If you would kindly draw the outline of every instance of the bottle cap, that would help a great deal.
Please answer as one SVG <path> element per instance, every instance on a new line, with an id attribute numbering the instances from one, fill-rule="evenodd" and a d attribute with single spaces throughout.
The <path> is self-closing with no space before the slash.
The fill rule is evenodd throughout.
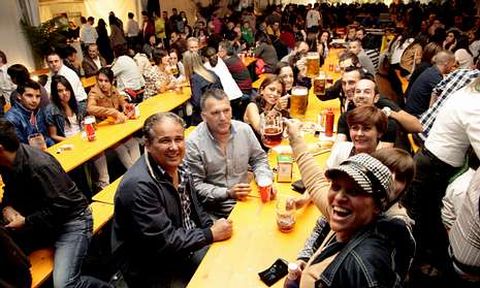
<path id="1" fill-rule="evenodd" d="M 290 272 L 294 272 L 298 270 L 299 270 L 299 266 L 298 264 L 294 262 L 290 262 L 288 265 L 288 271 Z"/>

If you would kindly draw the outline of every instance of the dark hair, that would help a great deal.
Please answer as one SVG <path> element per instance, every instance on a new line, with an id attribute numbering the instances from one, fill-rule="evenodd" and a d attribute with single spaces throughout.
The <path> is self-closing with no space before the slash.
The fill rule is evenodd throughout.
<path id="1" fill-rule="evenodd" d="M 142 130 L 145 140 L 146 145 L 151 144 L 152 144 L 156 135 L 155 134 L 153 130 L 153 127 L 167 118 L 177 123 L 183 127 L 185 127 L 185 123 L 183 119 L 177 115 L 171 112 L 160 112 L 152 115 L 147 118 L 144 123 Z"/>
<path id="2" fill-rule="evenodd" d="M 261 84 L 258 90 L 260 92 L 267 86 L 274 82 L 280 82 L 282 86 L 282 95 L 284 94 L 285 90 L 285 84 L 283 80 L 284 79 L 282 79 L 276 75 L 272 75 L 274 76 L 269 76 L 264 79 Z M 258 96 L 261 97 L 261 95 Z"/>
<path id="3" fill-rule="evenodd" d="M 21 95 L 25 92 L 26 88 L 30 88 L 36 90 L 40 90 L 41 88 L 40 84 L 33 80 L 29 79 L 28 79 L 23 83 L 22 83 L 18 86 L 16 91 Z"/>
<path id="4" fill-rule="evenodd" d="M 163 57 L 168 56 L 168 52 L 166 50 L 159 48 L 154 48 L 154 49 L 152 53 L 152 59 L 156 65 L 158 65 L 160 64 Z"/>
<path id="5" fill-rule="evenodd" d="M 127 44 L 118 44 L 120 45 L 115 45 L 113 48 L 114 53 L 115 57 L 118 57 L 129 54 L 128 53 L 128 48 Z"/>
<path id="6" fill-rule="evenodd" d="M 56 75 L 52 77 L 51 84 L 51 99 L 54 105 L 56 105 L 60 110 L 64 112 L 58 92 L 58 84 L 62 84 L 70 93 L 70 98 L 68 102 L 69 107 L 71 108 L 73 112 L 77 115 L 77 120 L 78 118 L 78 104 L 72 87 L 68 80 L 63 76 L 61 75 Z M 65 117 L 66 122 L 70 125 L 70 121 L 69 123 L 68 117 Z"/>
<path id="7" fill-rule="evenodd" d="M 114 77 L 114 73 L 113 72 L 110 68 L 106 67 L 101 67 L 97 73 L 97 79 L 100 74 L 102 74 L 106 76 L 110 82 L 111 83 L 113 84 Z"/>
<path id="8" fill-rule="evenodd" d="M 231 42 L 227 40 L 224 40 L 219 43 L 219 46 L 223 47 L 226 51 L 226 53 L 228 56 L 232 56 L 236 53 L 235 52 L 234 48 Z"/>
<path id="9" fill-rule="evenodd" d="M 83 24 L 87 23 L 87 21 L 86 17 L 82 16 L 81 15 L 80 20 L 81 24 Z"/>
<path id="10" fill-rule="evenodd" d="M 338 63 L 343 62 L 349 59 L 353 60 L 352 61 L 352 65 L 354 66 L 358 66 L 359 65 L 359 61 L 358 56 L 353 53 L 349 51 L 342 53 L 339 57 Z"/>
<path id="11" fill-rule="evenodd" d="M 432 62 L 433 57 L 439 52 L 443 50 L 443 48 L 438 44 L 434 42 L 430 42 L 424 47 L 422 55 L 422 62 L 429 63 L 431 64 Z"/>
<path id="12" fill-rule="evenodd" d="M 90 16 L 89 16 L 87 20 L 88 20 L 89 23 L 90 21 L 93 22 L 94 21 L 94 17 Z"/>
<path id="13" fill-rule="evenodd" d="M 69 45 L 67 45 L 64 50 L 64 56 L 65 58 L 77 53 L 77 50 L 73 47 Z"/>
<path id="14" fill-rule="evenodd" d="M 200 102 L 201 110 L 203 111 L 205 108 L 205 104 L 208 99 L 213 98 L 217 100 L 220 100 L 229 99 L 228 96 L 223 90 L 215 88 L 216 89 L 210 89 L 205 92 L 201 97 Z"/>
<path id="15" fill-rule="evenodd" d="M 256 41 L 268 44 L 268 45 L 272 45 L 272 42 L 270 38 L 265 32 L 259 31 L 258 31 L 255 36 L 255 41 Z"/>
<path id="16" fill-rule="evenodd" d="M 135 18 L 134 17 L 134 13 L 130 12 L 128 14 L 128 18 L 131 19 Z"/>
<path id="17" fill-rule="evenodd" d="M 58 56 L 61 60 L 62 58 L 62 56 L 60 52 L 56 49 L 52 47 L 50 50 L 49 48 L 49 50 L 45 56 L 45 60 L 46 59 L 51 56 L 54 55 Z"/>
<path id="18" fill-rule="evenodd" d="M 290 67 L 292 70 L 293 72 L 293 67 L 287 63 L 285 62 L 280 61 L 276 63 L 274 74 L 279 75 L 281 71 L 281 69 L 285 68 L 286 67 Z"/>
<path id="19" fill-rule="evenodd" d="M 369 124 L 375 126 L 379 134 L 380 135 L 384 135 L 387 130 L 388 119 L 384 113 L 379 109 L 374 106 L 367 105 L 365 106 L 357 107 L 348 113 L 347 118 L 347 123 L 350 129 L 354 124 L 363 124 L 361 125 Z"/>
<path id="20" fill-rule="evenodd" d="M 16 134 L 15 128 L 13 124 L 7 120 L 5 119 L 0 119 L 0 145 L 2 145 L 5 150 L 9 152 L 13 152 L 17 151 L 20 145 L 20 142 Z"/>
<path id="21" fill-rule="evenodd" d="M 15 84 L 20 85 L 29 79 L 30 79 L 30 77 L 28 69 L 24 66 L 20 64 L 14 64 L 7 69 L 7 73 Z"/>
<path id="22" fill-rule="evenodd" d="M 408 152 L 402 149 L 398 148 L 385 148 L 374 151 L 371 156 L 377 159 L 390 169 L 389 170 L 395 175 L 395 179 L 403 182 L 406 184 L 404 189 L 399 195 L 395 195 L 395 199 L 390 199 L 392 204 L 402 196 L 412 181 L 415 175 L 416 169 L 415 162 L 411 156 Z"/>
<path id="23" fill-rule="evenodd" d="M 0 55 L 1 61 L 5 64 L 7 63 L 7 59 L 6 54 L 2 51 L 0 49 Z"/>

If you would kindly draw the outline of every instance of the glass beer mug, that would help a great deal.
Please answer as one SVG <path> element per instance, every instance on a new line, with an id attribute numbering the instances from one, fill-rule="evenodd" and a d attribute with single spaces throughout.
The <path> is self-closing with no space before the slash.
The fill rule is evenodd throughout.
<path id="1" fill-rule="evenodd" d="M 265 112 L 260 115 L 260 120 L 261 138 L 263 145 L 269 148 L 272 148 L 280 144 L 282 140 L 283 130 L 283 118 L 281 113 L 277 111 L 272 110 L 272 111 Z"/>
<path id="2" fill-rule="evenodd" d="M 290 105 L 290 113 L 291 117 L 295 118 L 300 119 L 300 120 L 304 118 L 307 108 L 308 102 L 308 88 L 301 86 L 296 86 L 291 89 Z"/>
<path id="3" fill-rule="evenodd" d="M 306 65 L 307 67 L 306 76 L 312 78 L 316 77 L 319 73 L 320 65 L 320 58 L 318 53 L 316 52 L 308 52 L 306 58 Z"/>

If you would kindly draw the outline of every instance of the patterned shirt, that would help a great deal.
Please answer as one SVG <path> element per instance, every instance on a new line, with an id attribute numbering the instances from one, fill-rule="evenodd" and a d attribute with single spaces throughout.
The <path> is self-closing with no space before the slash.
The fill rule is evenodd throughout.
<path id="1" fill-rule="evenodd" d="M 170 74 L 166 72 L 161 70 L 157 65 L 151 67 L 148 71 L 144 71 L 145 85 L 145 98 L 148 98 L 154 96 L 159 93 L 162 87 L 166 87 L 176 79 Z"/>
<path id="2" fill-rule="evenodd" d="M 186 165 L 181 165 L 178 167 L 179 179 L 179 184 L 176 188 L 179 195 L 181 204 L 182 212 L 182 217 L 183 227 L 188 230 L 196 228 L 196 224 L 191 217 L 192 210 L 191 205 L 191 201 L 189 195 L 187 192 L 188 175 L 191 173 Z M 166 179 L 172 180 L 169 174 L 160 166 L 158 166 L 160 171 Z"/>
<path id="3" fill-rule="evenodd" d="M 431 129 L 440 109 L 443 105 L 447 99 L 449 99 L 452 94 L 470 83 L 475 79 L 480 76 L 480 70 L 459 69 L 449 74 L 445 79 L 444 79 L 436 85 L 432 92 L 438 95 L 436 102 L 426 111 L 421 115 L 420 120 L 424 130 L 424 131 L 418 135 L 425 141 L 429 134 Z"/>

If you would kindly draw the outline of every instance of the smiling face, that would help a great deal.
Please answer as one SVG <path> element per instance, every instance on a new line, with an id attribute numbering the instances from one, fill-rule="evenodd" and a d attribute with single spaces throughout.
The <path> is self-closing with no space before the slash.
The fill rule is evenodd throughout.
<path id="1" fill-rule="evenodd" d="M 332 180 L 328 195 L 328 202 L 330 207 L 329 216 L 329 223 L 332 230 L 336 232 L 337 241 L 344 242 L 349 241 L 356 232 L 373 221 L 379 213 L 379 211 L 372 196 L 363 192 L 364 191 L 346 174 L 342 173 Z"/>
<path id="2" fill-rule="evenodd" d="M 167 171 L 174 171 L 182 163 L 185 153 L 184 129 L 180 124 L 173 120 L 167 118 L 152 127 L 155 137 L 148 143 L 146 143 L 146 148 L 157 164 Z"/>
<path id="3" fill-rule="evenodd" d="M 231 107 L 230 102 L 227 98 L 220 100 L 210 97 L 205 102 L 205 107 L 203 108 L 201 113 L 203 121 L 206 123 L 210 131 L 215 138 L 218 135 L 225 135 L 230 133 L 231 120 L 232 116 L 232 111 Z"/>
<path id="4" fill-rule="evenodd" d="M 178 62 L 178 57 L 176 53 L 174 52 L 172 52 L 168 55 L 170 55 L 170 62 L 172 65 L 176 65 Z"/>
<path id="5" fill-rule="evenodd" d="M 378 144 L 378 140 L 381 136 L 378 131 L 376 127 L 371 123 L 356 123 L 351 126 L 349 130 L 350 136 L 354 145 L 356 153 L 371 153 L 376 150 Z"/>
<path id="6" fill-rule="evenodd" d="M 342 87 L 344 94 L 347 98 L 349 100 L 353 100 L 354 97 L 355 87 L 361 76 L 359 71 L 355 70 L 354 70 L 347 72 L 345 71 L 342 75 L 341 84 L 342 82 Z"/>
<path id="7" fill-rule="evenodd" d="M 274 81 L 265 87 L 260 91 L 261 95 L 262 98 L 270 105 L 274 106 L 282 95 L 284 93 L 282 84 L 278 81 Z"/>
<path id="8" fill-rule="evenodd" d="M 95 45 L 91 44 L 90 46 L 89 44 L 88 50 L 88 54 L 91 59 L 96 59 L 98 55 L 98 49 L 97 45 Z"/>
<path id="9" fill-rule="evenodd" d="M 57 89 L 59 98 L 62 103 L 67 104 L 69 101 L 71 97 L 71 93 L 62 83 L 58 83 L 57 85 Z"/>
<path id="10" fill-rule="evenodd" d="M 320 39 L 320 42 L 325 43 L 327 42 L 329 37 L 329 33 L 327 32 L 323 32 Z"/>
<path id="11" fill-rule="evenodd" d="M 363 79 L 358 81 L 356 85 L 355 84 L 354 96 L 353 100 L 356 107 L 359 107 L 365 105 L 373 105 L 378 101 L 379 97 L 379 96 L 375 91 L 375 83 L 372 81 L 367 79 Z"/>
<path id="12" fill-rule="evenodd" d="M 294 76 L 292 68 L 290 66 L 286 66 L 282 68 L 281 69 L 278 75 L 284 82 L 285 84 L 285 89 L 286 91 L 290 91 L 292 89 L 294 82 Z"/>

